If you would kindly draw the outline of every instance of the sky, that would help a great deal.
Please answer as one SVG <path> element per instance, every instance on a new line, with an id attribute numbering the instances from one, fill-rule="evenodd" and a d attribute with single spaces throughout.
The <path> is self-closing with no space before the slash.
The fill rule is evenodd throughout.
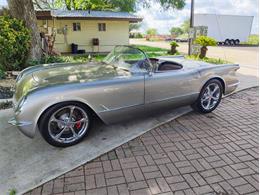
<path id="1" fill-rule="evenodd" d="M 232 15 L 239 15 L 254 16 L 253 24 L 251 34 L 258 34 L 259 24 L 259 11 L 258 0 L 194 0 L 195 4 L 194 9 L 195 13 L 221 14 Z M 136 13 L 144 18 L 142 27 L 142 31 L 144 31 L 148 28 L 156 28 L 160 34 L 167 34 L 172 27 L 177 27 L 181 25 L 185 19 L 189 19 L 190 15 L 190 0 L 187 0 L 185 8 L 179 11 L 177 10 L 168 10 L 166 11 L 162 10 L 158 10 L 159 5 L 155 4 L 148 9 L 146 8 L 142 8 Z"/>
<path id="2" fill-rule="evenodd" d="M 232 15 L 239 15 L 254 16 L 254 19 L 251 34 L 259 34 L 258 30 L 259 30 L 259 4 L 258 0 L 195 0 L 195 13 L 223 14 Z M 177 27 L 181 25 L 183 21 L 189 18 L 190 14 L 190 0 L 187 0 L 184 9 L 180 10 L 162 10 L 158 8 L 160 7 L 157 3 L 152 4 L 150 8 L 138 8 L 137 15 L 138 15 L 144 18 L 142 24 L 141 31 L 145 31 L 149 28 L 156 28 L 160 34 L 168 34 L 170 29 L 173 27 Z M 7 5 L 6 0 L 0 0 L 0 6 Z"/>

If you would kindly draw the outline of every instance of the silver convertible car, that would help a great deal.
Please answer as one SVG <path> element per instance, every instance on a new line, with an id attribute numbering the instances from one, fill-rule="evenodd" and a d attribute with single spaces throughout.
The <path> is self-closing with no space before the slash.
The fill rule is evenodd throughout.
<path id="1" fill-rule="evenodd" d="M 237 88 L 239 82 L 236 76 L 236 72 L 239 68 L 239 65 L 217 65 L 196 61 L 187 60 L 180 56 L 172 57 L 148 58 L 146 54 L 139 49 L 129 46 L 118 46 L 101 62 L 91 62 L 83 64 L 47 64 L 31 67 L 23 70 L 17 78 L 14 97 L 14 117 L 8 122 L 18 127 L 25 135 L 33 138 L 37 130 L 39 130 L 43 138 L 51 145 L 63 147 L 70 146 L 80 142 L 89 131 L 91 123 L 95 122 L 93 116 L 97 116 L 106 124 L 114 123 L 120 120 L 128 119 L 142 113 L 147 113 L 153 110 L 176 107 L 186 105 L 190 105 L 198 111 L 204 113 L 208 113 L 212 111 L 217 107 L 221 100 L 222 94 L 229 94 Z"/>

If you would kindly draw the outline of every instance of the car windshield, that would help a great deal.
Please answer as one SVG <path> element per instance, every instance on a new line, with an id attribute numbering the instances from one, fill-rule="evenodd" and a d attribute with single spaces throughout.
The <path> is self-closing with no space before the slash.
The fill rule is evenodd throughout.
<path id="1" fill-rule="evenodd" d="M 128 46 L 116 46 L 104 59 L 103 61 L 104 63 L 112 65 L 116 67 L 116 68 L 120 68 L 128 70 L 135 68 L 142 68 L 142 66 L 145 62 L 146 61 L 146 57 L 144 53 L 140 50 L 139 49 Z"/>

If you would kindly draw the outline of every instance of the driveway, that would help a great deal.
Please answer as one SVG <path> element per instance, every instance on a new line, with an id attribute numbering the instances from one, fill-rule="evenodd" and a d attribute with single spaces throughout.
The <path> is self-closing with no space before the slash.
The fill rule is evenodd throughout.
<path id="1" fill-rule="evenodd" d="M 119 194 L 144 195 L 158 194 L 191 195 L 211 194 L 213 195 L 258 194 L 259 157 L 258 140 L 259 133 L 258 128 L 258 88 L 251 88 L 225 98 L 217 109 L 212 113 L 203 115 L 193 112 L 162 125 L 138 137 L 97 158 L 96 159 L 60 176 L 29 192 L 25 195 L 41 194 L 94 195 L 115 195 Z"/>
<path id="2" fill-rule="evenodd" d="M 133 121 L 126 122 L 112 126 L 104 126 L 101 124 L 97 124 L 90 133 L 89 137 L 85 139 L 82 143 L 70 148 L 63 149 L 59 148 L 55 148 L 45 143 L 41 137 L 38 134 L 35 139 L 30 139 L 21 134 L 17 129 L 8 125 L 7 120 L 13 115 L 12 110 L 0 111 L 0 171 L 1 175 L 0 186 L 0 194 L 5 194 L 10 189 L 16 188 L 19 194 L 40 185 L 69 171 L 127 142 L 128 141 L 137 137 L 148 131 L 158 125 L 164 123 L 188 112 L 192 110 L 189 106 L 175 110 L 171 110 L 165 113 L 161 113 L 145 118 Z M 255 86 L 257 77 L 252 75 L 247 75 L 252 73 L 252 68 L 249 68 L 249 73 L 244 72 L 240 74 L 241 79 L 244 73 L 244 79 L 240 86 L 240 89 L 247 87 Z M 256 72 L 254 69 L 254 75 Z"/>
<path id="3" fill-rule="evenodd" d="M 55 148 L 46 143 L 39 134 L 33 139 L 28 138 L 19 132 L 17 128 L 13 127 L 6 122 L 10 119 L 13 113 L 11 109 L 0 112 L 0 185 L 0 194 L 7 194 L 7 191 L 11 189 L 16 189 L 19 195 L 20 194 L 75 168 L 133 139 L 148 131 L 158 125 L 164 123 L 190 111 L 191 107 L 183 107 L 183 108 L 171 110 L 135 120 L 128 121 L 115 125 L 106 126 L 99 123 L 94 125 L 85 140 L 81 143 L 69 148 Z"/>
<path id="4" fill-rule="evenodd" d="M 258 86 L 259 84 L 259 74 L 258 76 L 259 64 L 258 60 L 259 54 L 259 48 L 257 47 L 209 47 L 208 53 L 207 56 L 217 58 L 221 58 L 226 60 L 229 61 L 240 64 L 240 70 L 238 71 L 238 75 L 241 83 L 240 87 L 242 88 L 246 88 L 252 86 Z M 170 43 L 168 42 L 160 41 L 150 42 L 152 41 L 147 41 L 144 39 L 131 39 L 129 44 L 141 45 L 145 45 L 154 47 L 158 47 L 166 49 L 170 49 Z M 176 48 L 182 53 L 187 54 L 188 48 L 188 44 L 186 43 L 179 43 L 180 47 Z"/>

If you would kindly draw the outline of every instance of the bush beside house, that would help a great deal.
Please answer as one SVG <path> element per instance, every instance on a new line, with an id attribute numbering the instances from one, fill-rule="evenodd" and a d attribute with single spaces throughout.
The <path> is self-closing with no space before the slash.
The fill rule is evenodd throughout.
<path id="1" fill-rule="evenodd" d="M 30 46 L 30 34 L 29 30 L 25 27 L 24 23 L 20 20 L 14 19 L 7 16 L 0 16 L 0 54 L 1 52 L 0 59 L 0 74 L 1 76 L 1 72 L 5 71 L 14 70 L 21 70 L 25 67 L 26 61 L 28 57 Z"/>

